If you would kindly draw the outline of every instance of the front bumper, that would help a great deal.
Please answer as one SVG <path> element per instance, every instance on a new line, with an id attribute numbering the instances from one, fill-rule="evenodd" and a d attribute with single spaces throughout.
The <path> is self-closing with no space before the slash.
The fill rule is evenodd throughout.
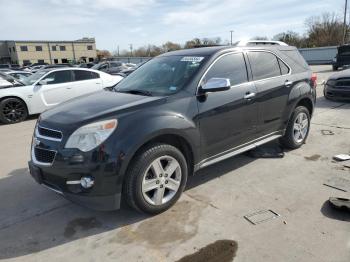
<path id="1" fill-rule="evenodd" d="M 31 161 L 28 162 L 31 175 L 37 182 L 62 195 L 71 201 L 92 209 L 99 210 L 114 210 L 120 208 L 122 185 L 122 180 L 118 170 L 118 157 L 113 153 L 115 148 L 109 148 L 106 143 L 89 152 L 82 152 L 77 149 L 68 149 L 64 148 L 65 141 L 60 141 L 49 139 L 34 135 L 31 151 Z M 93 179 L 94 183 L 91 188 L 84 188 L 78 183 L 70 183 L 73 181 L 79 181 L 83 177 L 88 177 Z"/>
<path id="2" fill-rule="evenodd" d="M 324 93 L 327 98 L 332 98 L 342 100 L 350 100 L 350 87 L 348 88 L 336 88 L 326 84 L 325 87 Z"/>

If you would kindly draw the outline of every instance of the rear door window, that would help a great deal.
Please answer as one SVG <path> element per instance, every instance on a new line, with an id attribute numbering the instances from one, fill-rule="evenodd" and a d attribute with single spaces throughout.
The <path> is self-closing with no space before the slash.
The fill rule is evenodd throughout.
<path id="1" fill-rule="evenodd" d="M 247 82 L 248 80 L 247 72 L 246 68 L 246 64 L 242 53 L 236 53 L 232 54 L 225 55 L 218 59 L 208 71 L 205 77 L 205 82 L 213 78 L 226 78 L 230 79 L 231 86 L 236 85 Z"/>
<path id="2" fill-rule="evenodd" d="M 97 73 L 83 70 L 74 70 L 75 81 L 81 81 L 93 79 L 99 78 L 99 75 Z"/>
<path id="3" fill-rule="evenodd" d="M 273 77 L 280 76 L 281 72 L 279 64 L 277 57 L 273 54 L 268 52 L 254 51 L 250 51 L 252 52 L 248 52 L 249 59 L 251 66 L 252 71 L 254 80 L 259 80 Z"/>

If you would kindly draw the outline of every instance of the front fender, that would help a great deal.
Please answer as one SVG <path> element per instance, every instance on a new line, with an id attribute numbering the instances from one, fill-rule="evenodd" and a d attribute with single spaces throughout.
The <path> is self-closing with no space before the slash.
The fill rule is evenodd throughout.
<path id="1" fill-rule="evenodd" d="M 194 161 L 197 161 L 198 157 L 198 149 L 200 145 L 200 136 L 199 131 L 194 122 L 179 114 L 171 113 L 171 114 L 147 116 L 143 117 L 135 117 L 131 122 L 128 116 L 127 124 L 123 124 L 123 119 L 120 119 L 120 124 L 117 131 L 115 144 L 122 157 L 119 156 L 119 173 L 123 175 L 125 173 L 130 162 L 139 148 L 140 148 L 148 142 L 157 137 L 164 135 L 174 135 L 182 138 L 187 141 L 193 153 Z M 118 142 L 118 137 L 122 137 L 124 139 Z"/>

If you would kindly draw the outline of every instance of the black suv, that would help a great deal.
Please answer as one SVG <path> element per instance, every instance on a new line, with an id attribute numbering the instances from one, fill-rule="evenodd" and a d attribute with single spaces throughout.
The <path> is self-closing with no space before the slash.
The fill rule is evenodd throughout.
<path id="1" fill-rule="evenodd" d="M 335 57 L 332 65 L 333 69 L 333 71 L 337 71 L 339 68 L 340 67 L 349 66 L 350 64 L 350 45 L 342 45 L 337 48 L 337 53 L 336 57 Z"/>
<path id="2" fill-rule="evenodd" d="M 166 210 L 178 200 L 186 185 L 187 177 L 200 169 L 278 138 L 284 146 L 294 149 L 300 147 L 308 136 L 315 100 L 315 81 L 308 66 L 295 48 L 287 46 L 250 47 L 211 47 L 177 51 L 160 55 L 143 65 L 113 88 L 71 100 L 43 113 L 38 119 L 34 134 L 31 151 L 30 171 L 35 180 L 71 200 L 91 208 L 102 210 L 119 209 L 122 198 L 137 210 L 154 214 Z"/>

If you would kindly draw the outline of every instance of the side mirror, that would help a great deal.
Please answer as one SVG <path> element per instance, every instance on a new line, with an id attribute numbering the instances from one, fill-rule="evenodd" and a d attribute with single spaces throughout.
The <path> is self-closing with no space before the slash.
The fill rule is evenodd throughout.
<path id="1" fill-rule="evenodd" d="M 203 92 L 216 92 L 229 90 L 231 87 L 230 79 L 222 78 L 212 78 L 208 80 L 201 88 Z"/>
<path id="2" fill-rule="evenodd" d="M 49 84 L 49 83 L 54 81 L 54 78 L 45 78 L 47 79 L 43 79 L 38 82 L 39 85 L 45 85 Z"/>

